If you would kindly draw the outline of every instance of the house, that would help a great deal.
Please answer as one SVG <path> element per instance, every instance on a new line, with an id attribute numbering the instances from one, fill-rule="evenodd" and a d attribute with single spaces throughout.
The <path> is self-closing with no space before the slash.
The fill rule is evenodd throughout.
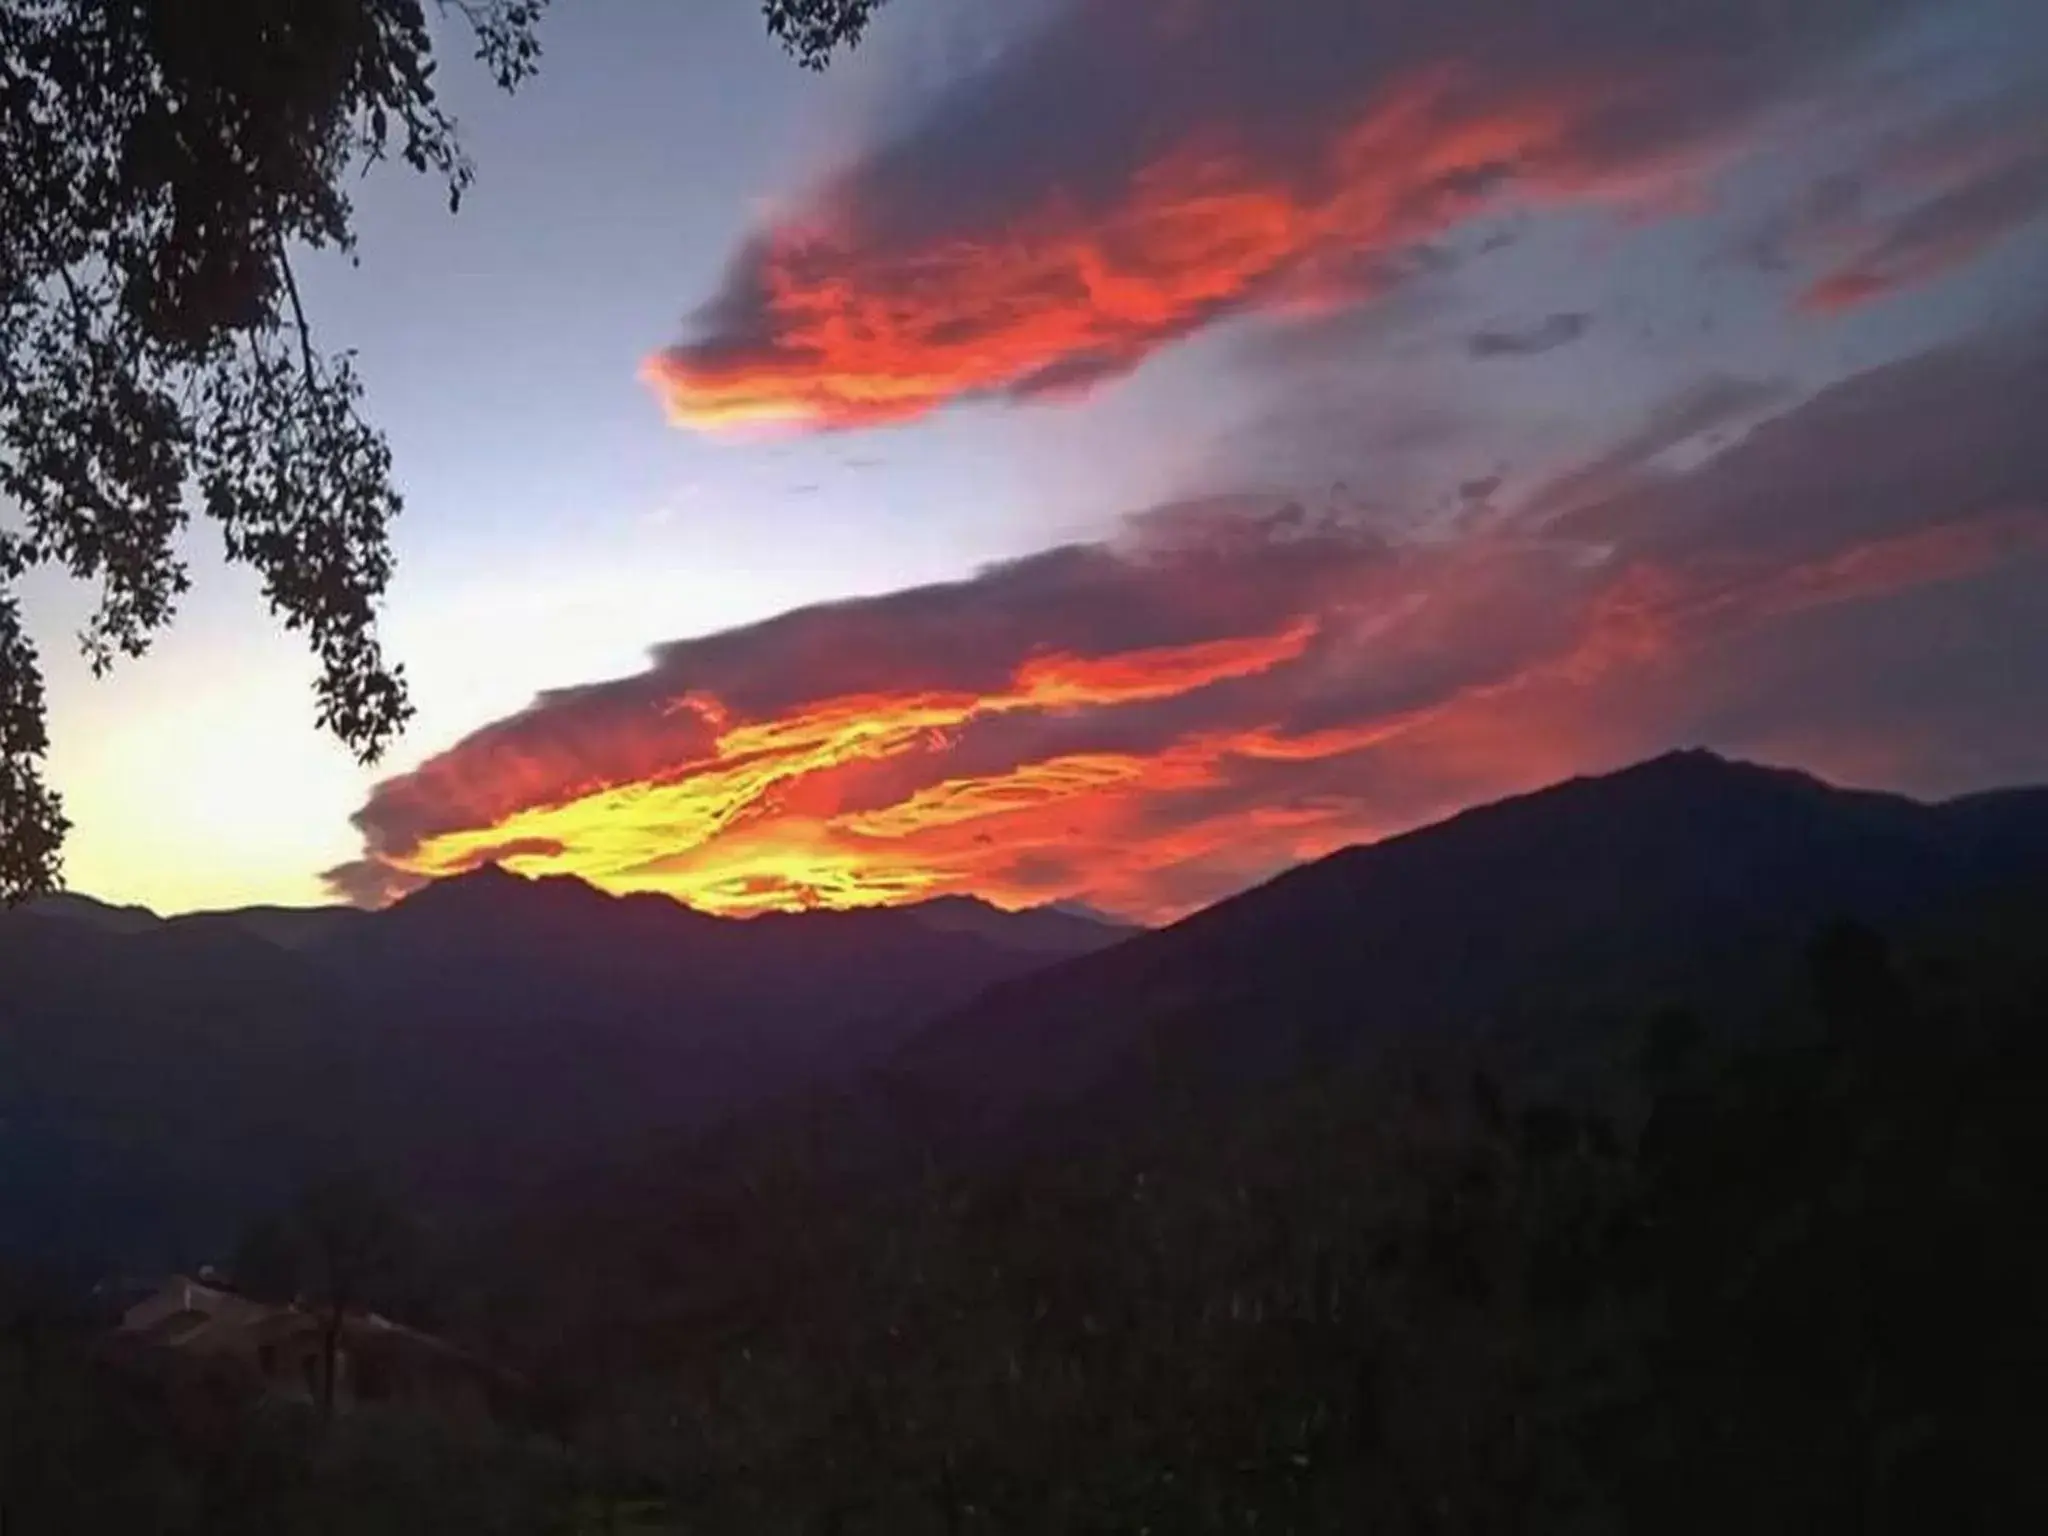
<path id="1" fill-rule="evenodd" d="M 240 1381 L 278 1398 L 311 1403 L 321 1401 L 329 1317 L 314 1308 L 258 1302 L 216 1282 L 177 1275 L 126 1309 L 115 1332 L 115 1344 L 131 1354 L 194 1367 L 216 1377 Z M 485 1418 L 513 1382 L 509 1376 L 448 1342 L 368 1311 L 351 1311 L 342 1320 L 335 1361 L 335 1407 L 342 1410 L 369 1403 L 399 1404 L 458 1418 Z"/>

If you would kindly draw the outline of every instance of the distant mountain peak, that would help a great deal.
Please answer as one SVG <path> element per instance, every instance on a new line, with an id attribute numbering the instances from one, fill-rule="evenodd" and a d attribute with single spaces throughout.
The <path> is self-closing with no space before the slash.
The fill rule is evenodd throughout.
<path id="1" fill-rule="evenodd" d="M 432 881 L 402 898 L 390 911 L 485 931 L 507 923 L 606 921 L 634 915 L 643 920 L 780 931 L 786 926 L 833 928 L 848 925 L 865 932 L 873 925 L 913 925 L 939 933 L 973 936 L 1013 950 L 1071 953 L 1098 948 L 1123 936 L 1127 926 L 1091 911 L 1069 911 L 1051 905 L 1010 909 L 968 892 L 899 905 L 764 914 L 744 919 L 709 913 L 658 891 L 614 895 L 574 875 L 525 876 L 492 862 Z"/>
<path id="2" fill-rule="evenodd" d="M 498 905 L 549 897 L 609 901 L 614 898 L 589 883 L 571 874 L 528 878 L 493 861 L 456 874 L 438 878 L 403 897 L 397 905 L 403 907 L 434 906 L 451 902 L 481 906 Z"/>
<path id="3" fill-rule="evenodd" d="M 1660 814 L 1719 805 L 1840 797 L 1842 801 L 1898 801 L 1900 797 L 1834 785 L 1806 771 L 1727 756 L 1706 747 L 1679 748 L 1604 772 L 1582 774 L 1531 791 L 1468 808 L 1435 825 L 1447 827 L 1531 814 L 1540 808 L 1570 804 L 1599 805 L 1611 814 Z M 1377 845 L 1366 843 L 1344 853 L 1360 853 Z M 1422 827 L 1394 841 L 1433 831 Z"/>
<path id="4" fill-rule="evenodd" d="M 1008 913 L 1019 909 L 1003 908 L 981 896 L 969 893 L 942 894 L 911 905 L 917 910 L 932 914 L 951 912 L 985 912 Z"/>
<path id="5" fill-rule="evenodd" d="M 1014 909 L 1006 908 L 973 894 L 958 894 L 938 897 L 900 909 L 928 927 L 943 931 L 968 932 L 1012 948 L 1069 952 L 1097 948 L 1124 936 L 1127 927 L 1096 913 L 1071 911 L 1052 904 Z"/>
<path id="6" fill-rule="evenodd" d="M 1734 770 L 1754 769 L 1756 765 L 1729 758 L 1705 746 L 1688 746 L 1670 749 L 1617 772 L 1624 773 L 1720 772 Z"/>
<path id="7" fill-rule="evenodd" d="M 1632 777 L 1655 778 L 1682 778 L 1709 781 L 1744 780 L 1754 782 L 1769 780 L 1818 784 L 1823 782 L 1806 773 L 1727 756 L 1702 745 L 1673 749 L 1606 774 L 1592 777 L 1616 780 Z"/>

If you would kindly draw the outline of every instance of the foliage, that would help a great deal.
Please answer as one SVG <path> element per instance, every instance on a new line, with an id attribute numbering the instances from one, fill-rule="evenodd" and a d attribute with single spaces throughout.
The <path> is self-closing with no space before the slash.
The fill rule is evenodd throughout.
<path id="1" fill-rule="evenodd" d="M 617 1257 L 644 1279 L 582 1278 L 609 1289 L 601 1312 L 641 1371 L 626 1381 L 589 1375 L 586 1335 L 565 1337 L 560 1369 L 582 1381 L 581 1419 L 622 1467 L 666 1483 L 696 1530 L 744 1531 L 1498 1530 L 1556 1526 L 1582 1501 L 1558 1410 L 1580 1361 L 1525 1279 L 1531 1245 L 1603 1205 L 1618 1168 L 1597 1137 L 1552 1156 L 1522 1157 L 1519 1125 L 1488 1133 L 1457 1094 L 1416 1100 L 1345 1081 L 1303 1088 L 1246 1119 L 1195 1115 L 1140 1146 L 983 1177 L 957 1177 L 834 1216 L 831 1197 L 794 1176 L 758 1186 L 759 1211 L 708 1212 Z M 716 1274 L 697 1275 L 683 1253 L 719 1254 Z"/>
<path id="2" fill-rule="evenodd" d="M 1892 1531 L 2040 1529 L 2048 1519 L 2048 1486 L 2024 1437 L 2048 1351 L 2048 1229 L 2034 1195 L 2048 1172 L 2048 1143 L 2037 1108 L 2048 1079 L 2048 990 L 2037 924 L 2034 959 L 2004 991 L 1945 967 L 1916 980 L 1875 933 L 1853 927 L 1830 930 L 1811 953 L 1817 1036 L 1679 1077 L 1658 1099 L 1640 1138 L 1638 1186 L 1626 1234 L 1601 1258 L 1615 1278 L 1655 1303 L 1640 1343 L 1641 1384 L 1607 1422 L 1610 1479 L 1635 1528 L 1679 1533 L 1747 1529 Z"/>
<path id="3" fill-rule="evenodd" d="M 1607 1106 L 1523 1101 L 1483 1071 L 1315 1076 L 1236 1104 L 1185 1098 L 1118 1142 L 861 1188 L 829 1175 L 828 1149 L 801 1135 L 736 1179 L 650 1181 L 605 1200 L 594 1187 L 510 1246 L 487 1247 L 457 1312 L 464 1337 L 531 1372 L 555 1449 L 382 1417 L 340 1422 L 346 1453 L 314 1455 L 244 1404 L 110 1411 L 73 1367 L 40 1377 L 35 1486 L 44 1512 L 97 1508 L 110 1489 L 149 1487 L 158 1529 L 392 1530 L 433 1515 L 439 1529 L 894 1533 L 1067 1532 L 1910 1532 L 2048 1529 L 2048 1483 L 2029 1442 L 2032 1389 L 2048 1353 L 2048 1242 L 2037 1203 L 2048 1152 L 2037 1104 L 2048 1081 L 2048 919 L 2025 911 L 1904 957 L 1867 930 L 1832 929 L 1810 951 L 1809 997 L 1762 1043 L 1712 1046 L 1677 1013 L 1652 1020 L 1633 1097 Z M 271 1523 L 225 1521 L 227 1491 Z M 57 1482 L 84 1459 L 119 1475 Z M 54 1451 L 56 1425 L 99 1426 Z"/>
<path id="4" fill-rule="evenodd" d="M 364 169 L 392 157 L 445 183 L 452 212 L 474 174 L 438 92 L 436 28 L 422 0 L 0 0 L 0 901 L 55 888 L 66 821 L 39 768 L 47 749 L 43 681 L 13 588 L 26 572 L 47 565 L 100 588 L 100 604 L 81 641 L 96 672 L 144 650 L 188 586 L 178 541 L 197 509 L 219 525 L 228 560 L 252 567 L 283 626 L 304 633 L 318 660 L 317 719 L 366 761 L 377 758 L 410 716 L 402 668 L 387 662 L 376 637 L 375 614 L 392 572 L 390 528 L 402 505 L 385 440 L 363 413 L 363 387 L 350 355 L 317 348 L 294 279 L 295 252 L 356 250 L 349 184 Z M 437 0 L 470 32 L 480 64 L 509 91 L 538 67 L 541 0 Z M 766 0 L 768 27 L 813 68 L 865 28 L 873 0 Z"/>
<path id="5" fill-rule="evenodd" d="M 129 1346 L 104 1331 L 112 1319 L 70 1278 L 13 1271 L 0 1264 L 0 1533 L 63 1532 L 70 1536 L 147 1532 L 168 1536 L 346 1536 L 421 1531 L 543 1536 L 577 1529 L 576 1505 L 586 1482 L 563 1450 L 514 1424 L 490 1426 L 385 1404 L 362 1404 L 334 1419 L 310 1405 L 263 1396 L 252 1377 L 190 1358 Z M 392 1215 L 360 1180 L 337 1180 L 313 1187 L 271 1229 L 287 1265 L 269 1278 L 307 1295 L 378 1294 L 402 1268 Z"/>
<path id="6" fill-rule="evenodd" d="M 884 0 L 764 0 L 768 29 L 807 69 L 822 69 L 839 47 L 855 44 Z"/>
<path id="7" fill-rule="evenodd" d="M 498 1536 L 545 1536 L 572 1529 L 576 1477 L 561 1452 L 511 1431 L 459 1432 L 422 1416 L 365 1408 L 329 1425 L 306 1406 L 262 1400 L 230 1385 L 102 1358 L 81 1328 L 58 1328 L 39 1337 L 34 1375 L 24 1373 L 21 1348 L 0 1356 L 0 1408 L 13 1416 L 0 1422 L 0 1530 L 88 1536 L 347 1536 L 429 1531 Z"/>
<path id="8" fill-rule="evenodd" d="M 401 1286 L 418 1253 L 418 1237 L 407 1217 L 378 1181 L 363 1173 L 333 1174 L 308 1184 L 288 1209 L 252 1222 L 238 1246 L 233 1271 L 238 1288 L 255 1298 L 280 1302 L 301 1299 L 319 1305 L 337 1304 L 347 1308 L 387 1304 Z"/>
<path id="9" fill-rule="evenodd" d="M 418 1252 L 417 1236 L 407 1219 L 375 1180 L 363 1174 L 333 1175 L 309 1185 L 287 1212 L 254 1221 L 238 1245 L 233 1273 L 244 1293 L 265 1300 L 301 1303 L 317 1310 L 323 1319 L 323 1360 L 319 1401 L 331 1413 L 335 1398 L 339 1339 L 349 1313 L 389 1303 L 402 1293 Z"/>
<path id="10" fill-rule="evenodd" d="M 666 1488 L 690 1530 L 763 1531 L 1891 1531 L 2043 1528 L 2025 1386 L 2044 1359 L 2043 1236 L 2032 1195 L 2048 1162 L 2035 1106 L 2048 1079 L 2042 925 L 2029 923 L 2019 965 L 1939 979 L 1909 972 L 1872 934 L 1838 930 L 1814 948 L 1812 1006 L 1760 1048 L 1687 1051 L 1683 1018 L 1657 1019 L 1639 1106 L 1625 1113 L 1514 1100 L 1482 1073 L 1462 1084 L 1323 1077 L 1250 1106 L 1181 1110 L 1132 1143 L 851 1199 L 797 1155 L 743 1192 L 591 1214 L 553 1244 L 576 1255 L 527 1325 L 588 1450 L 615 1476 Z M 534 1252 L 523 1285 L 551 1278 Z"/>

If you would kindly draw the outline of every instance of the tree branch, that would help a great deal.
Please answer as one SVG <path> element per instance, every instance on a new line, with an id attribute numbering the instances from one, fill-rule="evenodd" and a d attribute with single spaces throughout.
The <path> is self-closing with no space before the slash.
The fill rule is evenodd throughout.
<path id="1" fill-rule="evenodd" d="M 317 371 L 310 336 L 310 329 L 284 241 L 280 235 L 276 242 L 278 260 L 295 323 L 307 385 L 311 389 L 317 385 Z"/>

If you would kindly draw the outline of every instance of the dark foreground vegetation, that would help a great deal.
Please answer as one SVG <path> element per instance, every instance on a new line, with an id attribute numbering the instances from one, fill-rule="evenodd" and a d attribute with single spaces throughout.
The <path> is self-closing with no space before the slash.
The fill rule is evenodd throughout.
<path id="1" fill-rule="evenodd" d="M 518 1400 L 481 1422 L 368 1406 L 334 1416 L 109 1354 L 94 1320 L 14 1287 L 0 1367 L 0 1531 L 30 1533 L 674 1530 L 700 1532 L 1700 1531 L 2014 1531 L 2048 1529 L 2048 1479 L 2031 1441 L 2048 1354 L 2048 1245 L 2040 1193 L 2048 1166 L 2048 924 L 2036 908 L 2006 909 L 1893 945 L 1866 927 L 1836 926 L 1815 937 L 1801 995 L 1774 1010 L 1763 1042 L 1732 1046 L 1673 1011 L 1632 1030 L 1610 1080 L 1558 1101 L 1528 1102 L 1467 1061 L 1321 1072 L 1246 1102 L 1176 1099 L 1083 1148 L 855 1191 L 828 1175 L 829 1149 L 798 1140 L 737 1184 L 684 1181 L 546 1214 L 436 1274 L 446 1325 L 519 1374 Z"/>

